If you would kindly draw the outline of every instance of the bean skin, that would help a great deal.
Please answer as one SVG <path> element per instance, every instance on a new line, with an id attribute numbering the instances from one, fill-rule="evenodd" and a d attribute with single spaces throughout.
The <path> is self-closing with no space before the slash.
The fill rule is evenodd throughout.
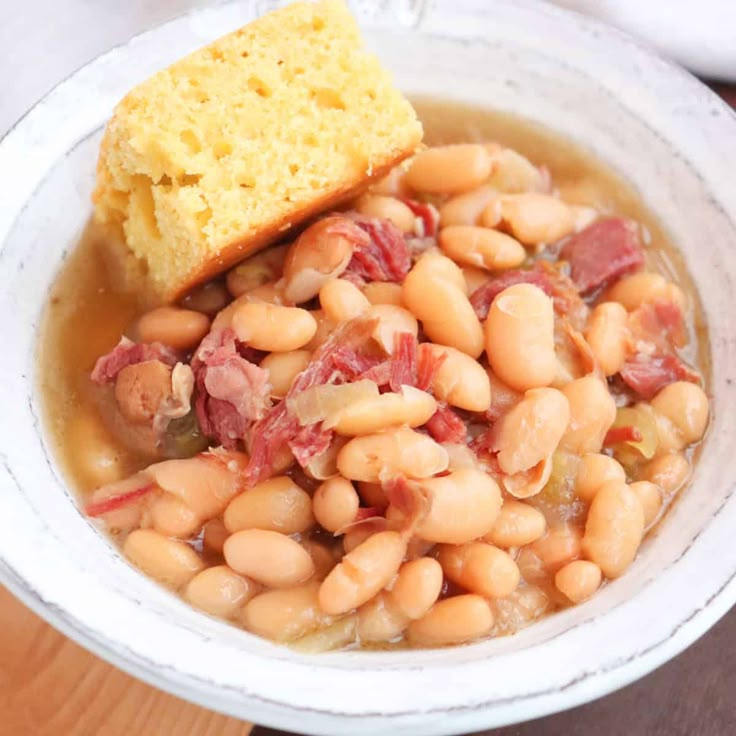
<path id="1" fill-rule="evenodd" d="M 139 529 L 129 534 L 123 546 L 123 553 L 133 564 L 155 580 L 175 589 L 179 589 L 203 569 L 203 563 L 195 551 L 183 542 L 168 538 L 150 529 Z"/>
<path id="2" fill-rule="evenodd" d="M 555 451 L 568 425 L 570 413 L 568 400 L 562 392 L 552 388 L 540 388 L 527 391 L 523 399 L 506 414 L 498 423 L 495 446 L 498 462 L 502 471 L 510 475 L 528 470 L 540 463 Z"/>
<path id="3" fill-rule="evenodd" d="M 582 456 L 575 482 L 575 491 L 578 497 L 587 502 L 591 501 L 598 490 L 604 483 L 610 480 L 616 480 L 625 481 L 626 475 L 624 468 L 614 459 L 606 455 L 595 453 L 589 453 Z"/>
<path id="4" fill-rule="evenodd" d="M 661 454 L 643 466 L 641 473 L 641 478 L 656 484 L 662 491 L 665 496 L 672 496 L 684 486 L 690 475 L 691 469 L 689 461 L 684 454 L 677 452 Z"/>
<path id="5" fill-rule="evenodd" d="M 282 352 L 300 349 L 311 341 L 317 330 L 317 323 L 309 311 L 293 307 L 280 306 L 261 302 L 251 302 L 240 305 L 235 311 L 232 318 L 232 326 L 239 340 L 256 349 L 269 352 L 276 351 Z"/>
<path id="6" fill-rule="evenodd" d="M 329 614 L 341 614 L 356 608 L 366 602 L 385 586 L 396 573 L 406 552 L 406 542 L 397 532 L 387 531 L 374 534 L 344 557 L 342 561 L 331 571 L 320 586 L 319 595 L 319 603 L 323 611 Z"/>
<path id="7" fill-rule="evenodd" d="M 520 391 L 547 386 L 552 383 L 557 373 L 558 365 L 554 345 L 554 316 L 552 300 L 539 288 L 530 284 L 516 284 L 502 291 L 492 302 L 485 325 L 485 347 L 489 362 L 495 375 L 511 388 Z"/>
<path id="8" fill-rule="evenodd" d="M 160 342 L 176 350 L 188 350 L 199 344 L 210 329 L 210 320 L 206 315 L 196 311 L 167 306 L 157 308 L 143 315 L 138 322 L 138 333 L 141 341 L 147 343 Z"/>
<path id="9" fill-rule="evenodd" d="M 256 594 L 258 587 L 254 582 L 237 574 L 226 566 L 222 565 L 205 569 L 194 577 L 188 584 L 184 592 L 184 597 L 194 606 L 212 615 L 224 618 L 230 618 L 248 600 Z"/>
<path id="10" fill-rule="evenodd" d="M 316 519 L 323 528 L 333 533 L 355 520 L 360 500 L 354 487 L 347 479 L 338 476 L 327 480 L 319 486 L 313 497 L 313 509 Z"/>
<path id="11" fill-rule="evenodd" d="M 281 590 L 272 590 L 259 594 L 246 603 L 240 612 L 239 620 L 246 630 L 275 641 L 291 641 L 332 622 L 333 619 L 321 610 L 318 599 L 319 582 L 313 581 L 300 586 Z"/>
<path id="12" fill-rule="evenodd" d="M 511 499 L 505 499 L 495 523 L 490 533 L 486 535 L 485 540 L 502 548 L 520 547 L 535 541 L 543 535 L 546 529 L 546 519 L 540 511 L 525 503 Z"/>
<path id="13" fill-rule="evenodd" d="M 493 615 L 487 601 L 479 595 L 467 594 L 441 600 L 436 603 L 425 616 L 411 623 L 407 631 L 408 639 L 412 644 L 422 646 L 440 646 L 461 643 L 477 639 L 490 633 L 493 626 Z"/>
<path id="14" fill-rule="evenodd" d="M 235 571 L 271 588 L 284 588 L 291 587 L 307 580 L 314 572 L 314 564 L 309 554 L 299 543 L 287 536 L 274 531 L 258 529 L 249 529 L 235 532 L 226 540 L 223 551 L 226 563 Z"/>
<path id="15" fill-rule="evenodd" d="M 445 470 L 449 462 L 447 451 L 432 439 L 410 429 L 402 428 L 377 434 L 361 436 L 350 440 L 338 454 L 337 467 L 341 475 L 351 480 L 373 483 L 380 482 L 385 475 L 394 477 L 399 474 L 414 478 L 430 477 Z"/>
<path id="16" fill-rule="evenodd" d="M 508 235 L 488 228 L 472 226 L 456 225 L 445 227 L 440 231 L 439 244 L 444 253 L 457 262 L 466 265 L 480 267 L 490 270 L 497 270 L 517 267 L 523 263 L 526 257 L 526 251 L 520 243 Z"/>
<path id="17" fill-rule="evenodd" d="M 616 418 L 616 404 L 605 383 L 594 376 L 586 376 L 572 381 L 563 387 L 562 391 L 568 402 L 570 413 L 569 423 L 560 443 L 561 448 L 576 454 L 597 452 L 601 450 L 606 433 Z"/>
<path id="18" fill-rule="evenodd" d="M 438 559 L 447 578 L 470 592 L 489 598 L 505 597 L 513 592 L 519 584 L 520 576 L 519 569 L 510 555 L 497 547 L 484 542 L 473 542 L 462 545 L 441 545 Z"/>
<path id="19" fill-rule="evenodd" d="M 595 563 L 585 560 L 577 560 L 567 564 L 558 571 L 555 576 L 555 585 L 570 601 L 577 604 L 592 596 L 599 589 L 602 579 L 602 571 Z"/>
<path id="20" fill-rule="evenodd" d="M 708 423 L 709 411 L 708 399 L 704 391 L 700 387 L 693 383 L 682 381 L 677 381 L 665 387 L 652 399 L 651 404 L 655 412 L 668 418 L 673 424 L 679 433 L 684 445 L 699 441 L 703 436 Z"/>
<path id="21" fill-rule="evenodd" d="M 619 577 L 629 566 L 635 557 L 642 539 L 645 521 L 643 508 L 638 496 L 622 481 L 609 481 L 600 488 L 594 497 L 589 511 L 583 538 L 583 550 L 586 557 L 597 564 L 608 578 Z"/>
<path id="22" fill-rule="evenodd" d="M 230 533 L 246 529 L 264 529 L 280 532 L 287 535 L 304 532 L 315 524 L 312 512 L 312 502 L 310 496 L 290 478 L 286 476 L 277 476 L 262 482 L 236 496 L 225 509 L 224 522 Z"/>
<path id="23" fill-rule="evenodd" d="M 452 472 L 445 476 L 432 478 L 422 481 L 421 485 L 431 502 L 428 513 L 422 521 L 417 531 L 418 536 L 428 541 L 461 544 L 477 538 L 489 533 L 495 523 L 501 507 L 501 492 L 493 478 L 481 470 L 464 468 Z"/>
<path id="24" fill-rule="evenodd" d="M 415 191 L 452 194 L 466 191 L 483 184 L 491 172 L 491 158 L 482 145 L 476 144 L 456 144 L 426 149 L 421 152 L 412 160 L 406 175 L 406 181 Z"/>

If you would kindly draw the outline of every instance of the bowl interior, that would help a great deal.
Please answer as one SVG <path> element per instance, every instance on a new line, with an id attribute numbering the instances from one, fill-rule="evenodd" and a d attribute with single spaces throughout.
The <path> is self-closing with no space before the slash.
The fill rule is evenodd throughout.
<path id="1" fill-rule="evenodd" d="M 735 436 L 734 371 L 736 347 L 730 316 L 736 312 L 736 202 L 727 200 L 736 163 L 736 120 L 710 93 L 679 71 L 593 23 L 532 2 L 402 2 L 390 13 L 378 2 L 357 7 L 370 41 L 405 91 L 511 111 L 562 132 L 619 170 L 642 194 L 682 252 L 700 295 L 710 331 L 714 419 L 691 485 L 627 573 L 585 604 L 548 618 L 511 637 L 446 650 L 336 653 L 314 657 L 300 656 L 197 613 L 131 568 L 77 510 L 44 439 L 35 380 L 36 335 L 50 283 L 87 222 L 100 131 L 115 102 L 135 83 L 180 54 L 250 20 L 253 4 L 244 0 L 197 12 L 147 33 L 93 62 L 56 89 L 0 145 L 0 170 L 14 172 L 0 183 L 0 332 L 6 341 L 0 375 L 5 397 L 0 434 L 0 573 L 14 591 L 58 626 L 133 673 L 181 695 L 235 715 L 313 733 L 453 733 L 527 718 L 599 695 L 651 669 L 694 639 L 736 599 L 736 550 L 730 541 L 736 513 L 731 445 Z M 451 722 L 436 716 L 450 712 Z"/>

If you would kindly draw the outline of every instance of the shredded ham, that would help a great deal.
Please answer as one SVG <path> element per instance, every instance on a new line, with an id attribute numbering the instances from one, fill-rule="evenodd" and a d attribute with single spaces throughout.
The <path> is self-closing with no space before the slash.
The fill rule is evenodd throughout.
<path id="1" fill-rule="evenodd" d="M 619 217 L 611 217 L 598 220 L 568 239 L 561 251 L 561 258 L 569 261 L 572 281 L 581 294 L 587 294 L 609 284 L 644 265 L 644 258 L 637 227 L 633 222 Z"/>
<path id="2" fill-rule="evenodd" d="M 295 458 L 301 467 L 307 467 L 312 460 L 320 456 L 328 450 L 331 444 L 334 434 L 331 430 L 324 430 L 317 424 L 311 424 L 311 425 L 300 427 L 294 435 L 286 441 Z"/>
<path id="3" fill-rule="evenodd" d="M 419 482 L 410 480 L 403 476 L 399 476 L 385 481 L 382 486 L 391 507 L 401 513 L 402 521 L 399 531 L 407 537 L 411 537 L 429 511 L 430 505 L 430 499 Z"/>
<path id="4" fill-rule="evenodd" d="M 415 235 L 419 238 L 435 238 L 438 232 L 439 220 L 439 213 L 436 207 L 431 204 L 407 198 L 402 198 L 402 202 L 410 209 L 417 219 L 417 224 L 415 228 Z"/>
<path id="5" fill-rule="evenodd" d="M 465 423 L 459 415 L 446 404 L 441 403 L 435 413 L 425 425 L 427 430 L 432 438 L 441 443 L 452 443 L 456 444 L 465 443 L 467 439 L 467 429 Z"/>
<path id="6" fill-rule="evenodd" d="M 417 375 L 416 388 L 421 390 L 428 391 L 431 387 L 437 372 L 447 357 L 447 353 L 436 354 L 428 344 L 420 344 L 417 349 Z"/>
<path id="7" fill-rule="evenodd" d="M 251 424 L 263 417 L 270 404 L 270 387 L 267 371 L 252 363 L 242 356 L 235 333 L 230 328 L 211 332 L 202 342 L 195 353 L 192 363 L 196 387 L 195 410 L 203 434 L 214 439 L 225 448 L 234 450 L 239 440 L 243 440 Z"/>
<path id="8" fill-rule="evenodd" d="M 411 253 L 405 238 L 395 225 L 389 219 L 369 218 L 352 212 L 351 218 L 369 236 L 368 241 L 356 245 L 350 262 L 345 273 L 369 281 L 389 281 L 402 282 L 411 268 Z"/>
<path id="9" fill-rule="evenodd" d="M 97 517 L 107 513 L 121 508 L 141 498 L 146 495 L 155 488 L 155 484 L 151 482 L 147 482 L 136 489 L 90 503 L 84 509 L 86 515 L 90 517 Z"/>
<path id="10" fill-rule="evenodd" d="M 114 349 L 97 360 L 91 374 L 91 380 L 98 384 L 113 383 L 120 371 L 127 366 L 148 361 L 157 360 L 172 368 L 177 362 L 177 355 L 172 349 L 160 343 L 136 343 L 123 335 Z"/>
<path id="11" fill-rule="evenodd" d="M 406 332 L 401 332 L 394 335 L 394 351 L 391 357 L 392 368 L 389 380 L 389 385 L 392 391 L 396 392 L 400 391 L 403 385 L 416 386 L 417 380 L 417 353 L 418 343 L 416 338 L 413 334 Z"/>
<path id="12" fill-rule="evenodd" d="M 627 425 L 609 429 L 604 438 L 603 445 L 608 446 L 618 444 L 624 442 L 642 442 L 643 436 L 641 430 L 634 426 Z"/>
<path id="13" fill-rule="evenodd" d="M 684 363 L 676 353 L 676 347 L 684 345 L 687 340 L 683 315 L 678 305 L 668 300 L 642 304 L 629 315 L 630 347 L 632 355 L 625 363 L 620 372 L 622 380 L 636 393 L 643 398 L 650 399 L 667 385 L 675 381 L 682 380 L 698 383 L 702 380 L 700 374 Z"/>
<path id="14" fill-rule="evenodd" d="M 535 285 L 553 299 L 556 312 L 564 316 L 576 327 L 582 326 L 587 316 L 588 309 L 570 279 L 553 266 L 545 261 L 538 261 L 529 269 L 514 269 L 508 270 L 492 278 L 476 289 L 470 297 L 470 301 L 479 319 L 486 320 L 493 300 L 505 289 L 515 284 L 526 283 Z"/>
<path id="15" fill-rule="evenodd" d="M 290 399 L 314 386 L 346 380 L 339 367 L 342 357 L 356 352 L 359 347 L 367 343 L 377 324 L 375 319 L 357 318 L 340 325 L 316 351 L 307 367 L 297 376 L 283 401 L 268 411 L 265 416 L 250 428 L 250 460 L 244 472 L 245 485 L 251 486 L 271 476 L 274 461 L 278 452 L 284 445 L 288 445 L 298 462 L 304 467 L 330 447 L 333 432 L 323 430 L 319 424 L 300 427 L 297 417 L 288 408 Z"/>
<path id="16" fill-rule="evenodd" d="M 620 375 L 624 382 L 635 392 L 644 399 L 651 399 L 663 388 L 673 382 L 681 380 L 699 383 L 701 379 L 700 374 L 689 367 L 677 356 L 671 353 L 662 356 L 639 355 L 627 361 L 621 370 Z"/>

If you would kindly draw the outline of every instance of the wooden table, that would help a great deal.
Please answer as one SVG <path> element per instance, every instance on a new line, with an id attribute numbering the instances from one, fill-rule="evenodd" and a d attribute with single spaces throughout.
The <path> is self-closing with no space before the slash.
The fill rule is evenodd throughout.
<path id="1" fill-rule="evenodd" d="M 199 708 L 141 683 L 90 654 L 42 621 L 0 587 L 0 736 L 247 736 L 276 736 L 277 732 L 252 726 Z M 487 732 L 485 736 L 722 736 L 736 735 L 736 608 L 686 652 L 641 681 L 596 702 L 540 720 Z M 151 0 L 124 4 L 126 12 L 121 12 L 121 0 L 99 0 L 94 3 L 67 0 L 60 14 L 55 0 L 27 0 L 23 3 L 0 3 L 0 44 L 6 53 L 0 55 L 0 74 L 7 88 L 0 107 L 0 134 L 48 87 L 84 61 L 146 27 L 204 3 L 208 0 Z M 736 106 L 736 88 L 720 87 L 716 90 Z M 36 22 L 44 17 L 53 17 L 53 22 Z"/>
<path id="2" fill-rule="evenodd" d="M 87 652 L 33 614 L 0 587 L 0 736 L 247 736 L 276 736 L 279 732 L 257 727 L 197 707 L 143 684 Z M 689 650 L 639 682 L 598 701 L 561 714 L 520 725 L 486 732 L 486 736 L 626 736 L 730 736 L 736 733 L 736 609 L 732 611 Z"/>

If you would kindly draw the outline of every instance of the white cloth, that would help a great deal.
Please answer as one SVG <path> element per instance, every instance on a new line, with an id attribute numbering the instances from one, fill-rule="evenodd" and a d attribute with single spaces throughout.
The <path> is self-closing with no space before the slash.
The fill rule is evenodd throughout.
<path id="1" fill-rule="evenodd" d="M 593 16 L 642 39 L 663 54 L 675 60 L 700 76 L 727 81 L 736 82 L 736 0 L 552 0 L 555 4 Z"/>

